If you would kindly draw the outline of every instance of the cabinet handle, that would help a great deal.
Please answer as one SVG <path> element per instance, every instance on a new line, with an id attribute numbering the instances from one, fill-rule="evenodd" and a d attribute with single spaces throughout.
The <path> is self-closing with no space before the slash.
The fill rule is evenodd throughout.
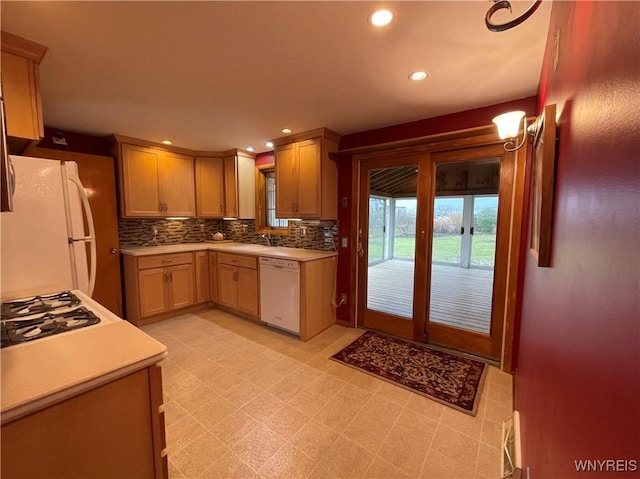
<path id="1" fill-rule="evenodd" d="M 224 209 L 222 204 L 220 204 L 220 212 L 222 213 Z"/>
<path id="2" fill-rule="evenodd" d="M 172 274 L 173 273 L 169 273 L 169 281 L 171 282 L 173 281 Z"/>
<path id="3" fill-rule="evenodd" d="M 165 283 L 168 282 L 168 275 L 165 273 L 163 273 L 163 280 Z"/>
<path id="4" fill-rule="evenodd" d="M 164 259 L 163 258 L 162 263 L 170 263 L 174 260 L 172 259 Z"/>
<path id="5" fill-rule="evenodd" d="M 163 212 L 163 204 L 164 203 L 160 202 L 158 208 L 159 212 Z"/>
<path id="6" fill-rule="evenodd" d="M 166 202 L 164 204 L 164 211 L 167 212 L 168 210 L 168 206 Z"/>

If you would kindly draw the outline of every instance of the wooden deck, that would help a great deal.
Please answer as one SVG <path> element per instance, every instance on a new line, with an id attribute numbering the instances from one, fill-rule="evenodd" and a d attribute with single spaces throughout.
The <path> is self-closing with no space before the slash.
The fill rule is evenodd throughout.
<path id="1" fill-rule="evenodd" d="M 432 265 L 432 284 L 430 314 L 430 321 L 488 334 L 490 329 L 491 301 L 493 278 L 493 270 L 469 269 L 444 265 Z M 412 261 L 398 260 L 390 260 L 369 267 L 369 278 L 367 304 L 368 309 L 384 312 L 411 319 L 413 312 L 413 279 L 414 265 Z"/>

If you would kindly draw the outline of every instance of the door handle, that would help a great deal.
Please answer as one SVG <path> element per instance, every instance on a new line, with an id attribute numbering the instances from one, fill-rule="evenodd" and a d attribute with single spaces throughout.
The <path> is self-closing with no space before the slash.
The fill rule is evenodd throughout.
<path id="1" fill-rule="evenodd" d="M 117 250 L 116 248 L 111 248 L 109 251 L 109 253 L 114 254 L 116 254 Z"/>
<path id="2" fill-rule="evenodd" d="M 361 242 L 359 242 L 358 245 L 357 251 L 359 256 L 362 257 L 364 256 L 364 249 Z"/>
<path id="3" fill-rule="evenodd" d="M 464 233 L 464 226 L 461 226 L 460 233 L 460 235 L 463 235 Z"/>
<path id="4" fill-rule="evenodd" d="M 474 227 L 471 227 L 470 230 L 470 235 L 473 235 L 474 233 Z"/>

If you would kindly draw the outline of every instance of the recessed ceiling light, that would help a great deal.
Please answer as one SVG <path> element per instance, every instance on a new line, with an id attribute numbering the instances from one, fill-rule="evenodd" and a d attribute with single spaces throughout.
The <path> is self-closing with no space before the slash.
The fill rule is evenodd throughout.
<path id="1" fill-rule="evenodd" d="M 173 143 L 169 140 L 162 140 L 162 144 L 166 145 L 170 145 Z"/>
<path id="2" fill-rule="evenodd" d="M 292 131 L 290 128 L 284 128 L 280 131 L 285 134 L 289 134 L 293 132 Z"/>
<path id="3" fill-rule="evenodd" d="M 254 148 L 250 146 L 249 146 L 245 149 L 250 152 L 254 152 Z"/>
<path id="4" fill-rule="evenodd" d="M 428 73 L 424 71 L 416 71 L 411 73 L 408 77 L 410 80 L 415 81 L 420 81 L 425 79 L 428 77 Z"/>
<path id="5" fill-rule="evenodd" d="M 376 11 L 370 16 L 370 20 L 371 24 L 377 27 L 387 26 L 393 19 L 393 14 L 388 10 L 382 9 Z"/>
<path id="6" fill-rule="evenodd" d="M 273 148 L 273 146 L 274 146 L 272 142 L 266 142 L 267 143 L 265 145 L 269 148 Z"/>

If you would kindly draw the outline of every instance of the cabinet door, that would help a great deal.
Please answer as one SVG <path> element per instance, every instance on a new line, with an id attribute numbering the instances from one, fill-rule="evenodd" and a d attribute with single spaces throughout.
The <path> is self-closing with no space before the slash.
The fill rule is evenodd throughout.
<path id="1" fill-rule="evenodd" d="M 320 212 L 321 176 L 320 161 L 321 145 L 319 139 L 312 139 L 299 142 L 294 144 L 294 152 L 298 165 L 298 201 L 296 207 L 296 215 L 300 218 L 320 218 Z"/>
<path id="2" fill-rule="evenodd" d="M 1 56 L 3 93 L 5 101 L 7 134 L 14 137 L 33 139 L 40 139 L 43 135 L 42 115 L 39 94 L 37 87 L 37 72 L 38 66 L 32 61 L 26 58 L 3 51 Z"/>
<path id="3" fill-rule="evenodd" d="M 195 292 L 196 305 L 210 300 L 210 296 L 209 292 L 210 288 L 209 257 L 207 251 L 199 251 L 194 253 L 195 259 L 195 278 L 196 294 Z"/>
<path id="4" fill-rule="evenodd" d="M 218 302 L 218 298 L 217 283 L 218 285 L 217 276 L 217 263 L 216 252 L 212 251 L 208 251 L 209 267 L 209 276 L 210 296 L 210 300 L 214 302 Z"/>
<path id="5" fill-rule="evenodd" d="M 254 315 L 259 315 L 258 282 L 258 277 L 257 270 L 238 267 L 237 270 L 237 280 L 238 292 L 237 309 Z"/>
<path id="6" fill-rule="evenodd" d="M 194 269 L 192 264 L 186 264 L 173 266 L 166 268 L 167 273 L 169 276 L 169 291 L 170 309 L 176 309 L 186 307 L 195 304 L 194 285 Z"/>
<path id="7" fill-rule="evenodd" d="M 291 144 L 278 147 L 275 151 L 276 194 L 276 216 L 279 218 L 296 218 L 295 206 L 298 200 L 298 187 L 297 170 L 293 145 Z"/>
<path id="8" fill-rule="evenodd" d="M 163 152 L 160 166 L 159 185 L 161 199 L 165 204 L 165 210 L 163 216 L 175 216 L 190 217 L 195 216 L 195 184 L 194 161 L 193 157 L 170 152 Z"/>
<path id="9" fill-rule="evenodd" d="M 168 304 L 165 286 L 168 278 L 164 268 L 155 268 L 151 269 L 141 270 L 138 273 L 140 316 L 141 318 L 150 316 L 161 313 L 168 310 Z"/>
<path id="10" fill-rule="evenodd" d="M 2 426 L 1 435 L 1 465 L 3 478 L 162 478 L 162 471 L 156 466 L 161 460 L 156 444 L 161 443 L 164 430 L 154 431 L 152 420 L 159 413 L 151 408 L 153 398 L 148 371 L 144 369 L 50 406 Z M 34 454 L 34 444 L 47 444 L 55 447 L 42 447 Z"/>
<path id="11" fill-rule="evenodd" d="M 153 217 L 161 216 L 158 183 L 160 152 L 153 149 L 134 145 L 121 144 L 122 189 L 124 207 L 123 216 L 136 217 Z"/>
<path id="12" fill-rule="evenodd" d="M 225 212 L 225 217 L 238 218 L 238 205 L 237 182 L 237 173 L 236 156 L 224 158 L 224 168 Z"/>
<path id="13" fill-rule="evenodd" d="M 236 274 L 237 268 L 235 267 L 223 264 L 218 264 L 217 267 L 218 279 L 217 283 L 218 289 L 218 293 L 217 295 L 219 304 L 233 308 L 237 308 L 238 296 L 238 291 L 236 279 Z"/>
<path id="14" fill-rule="evenodd" d="M 203 217 L 222 218 L 224 215 L 224 184 L 223 159 L 214 157 L 195 157 L 196 175 L 196 209 L 198 217 Z"/>

